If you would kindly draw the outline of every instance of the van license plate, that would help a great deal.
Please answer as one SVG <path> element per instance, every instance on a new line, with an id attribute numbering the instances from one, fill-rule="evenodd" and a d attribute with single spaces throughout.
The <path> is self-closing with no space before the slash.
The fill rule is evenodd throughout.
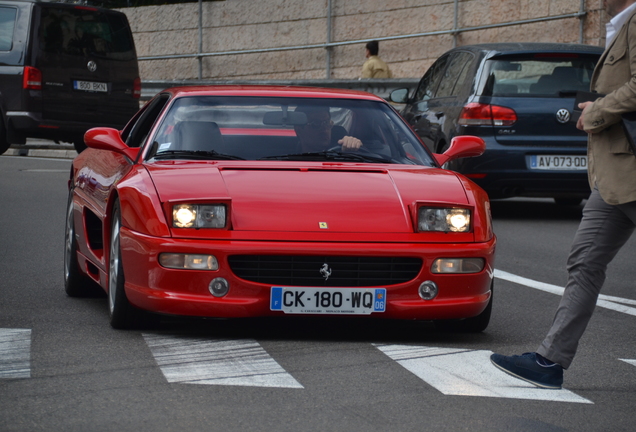
<path id="1" fill-rule="evenodd" d="M 108 92 L 108 84 L 99 82 L 81 81 L 76 80 L 74 83 L 74 89 L 83 91 L 96 92 Z"/>
<path id="2" fill-rule="evenodd" d="M 581 155 L 533 155 L 529 157 L 529 168 L 533 170 L 550 170 L 561 171 L 565 170 L 570 171 L 585 171 L 587 168 L 587 156 Z"/>
<path id="3" fill-rule="evenodd" d="M 272 287 L 270 295 L 270 309 L 274 311 L 280 311 L 290 314 L 360 315 L 367 315 L 377 312 L 386 312 L 386 288 L 319 288 L 297 287 Z"/>

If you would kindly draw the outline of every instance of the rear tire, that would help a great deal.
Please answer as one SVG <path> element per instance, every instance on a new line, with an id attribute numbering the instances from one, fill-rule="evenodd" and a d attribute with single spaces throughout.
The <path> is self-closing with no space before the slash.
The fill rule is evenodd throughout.
<path id="1" fill-rule="evenodd" d="M 66 217 L 65 240 L 64 265 L 64 282 L 66 294 L 71 297 L 84 297 L 93 296 L 101 294 L 98 285 L 83 273 L 81 272 L 77 256 L 77 239 L 75 233 L 74 215 L 73 194 L 72 189 L 69 194 Z"/>

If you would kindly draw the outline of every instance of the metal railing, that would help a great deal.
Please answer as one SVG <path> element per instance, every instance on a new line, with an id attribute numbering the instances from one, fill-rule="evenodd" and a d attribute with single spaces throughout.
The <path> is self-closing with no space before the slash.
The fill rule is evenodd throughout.
<path id="1" fill-rule="evenodd" d="M 197 58 L 199 71 L 198 79 L 202 80 L 202 59 L 208 57 L 276 52 L 285 51 L 316 49 L 326 49 L 326 78 L 331 79 L 331 49 L 335 47 L 358 44 L 364 44 L 373 40 L 380 41 L 388 41 L 450 34 L 454 36 L 453 46 L 457 46 L 457 37 L 460 33 L 544 22 L 575 18 L 579 18 L 579 43 L 583 43 L 583 20 L 587 13 L 585 9 L 585 0 L 580 0 L 579 11 L 567 14 L 486 25 L 457 28 L 459 12 L 459 0 L 454 0 L 454 17 L 452 29 L 427 32 L 414 33 L 402 35 L 334 42 L 331 41 L 332 25 L 332 0 L 328 0 L 327 9 L 327 31 L 325 43 L 254 49 L 249 49 L 202 53 L 203 41 L 202 12 L 202 0 L 199 0 L 198 41 L 198 52 L 191 54 L 183 54 L 148 56 L 139 57 L 139 61 Z"/>

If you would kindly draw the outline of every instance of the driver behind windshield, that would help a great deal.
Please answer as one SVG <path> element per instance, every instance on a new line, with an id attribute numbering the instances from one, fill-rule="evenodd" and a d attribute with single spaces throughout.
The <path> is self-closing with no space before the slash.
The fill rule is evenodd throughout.
<path id="1" fill-rule="evenodd" d="M 307 123 L 303 125 L 296 125 L 294 128 L 299 141 L 299 151 L 303 153 L 325 151 L 336 145 L 342 146 L 342 151 L 353 151 L 357 150 L 362 146 L 362 142 L 357 138 L 350 136 L 344 136 L 332 144 L 332 131 L 333 123 L 330 116 L 329 108 L 321 106 L 299 106 L 294 111 L 306 113 L 307 119 Z"/>

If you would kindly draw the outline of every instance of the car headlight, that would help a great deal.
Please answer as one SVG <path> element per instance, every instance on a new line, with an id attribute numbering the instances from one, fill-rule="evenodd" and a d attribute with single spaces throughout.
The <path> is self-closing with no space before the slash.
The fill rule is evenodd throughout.
<path id="1" fill-rule="evenodd" d="M 420 207 L 418 210 L 418 231 L 423 232 L 431 231 L 450 232 L 466 232 L 470 231 L 471 213 L 469 209 L 461 208 L 448 208 L 426 207 Z"/>
<path id="2" fill-rule="evenodd" d="M 173 222 L 173 227 L 182 228 L 224 228 L 226 225 L 226 206 L 222 204 L 211 205 L 207 204 L 178 204 L 173 206 L 172 210 Z"/>

